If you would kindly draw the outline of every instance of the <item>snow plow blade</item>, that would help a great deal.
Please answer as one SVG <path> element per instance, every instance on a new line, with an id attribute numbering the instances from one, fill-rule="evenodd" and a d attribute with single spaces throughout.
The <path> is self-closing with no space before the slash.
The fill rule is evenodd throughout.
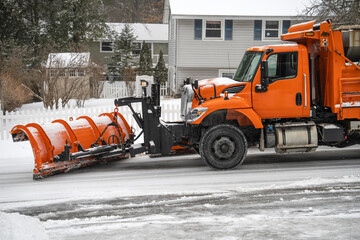
<path id="1" fill-rule="evenodd" d="M 25 125 L 18 125 L 12 128 L 11 132 L 14 142 L 30 140 L 34 156 L 35 163 L 33 171 L 33 175 L 34 179 L 43 178 L 57 173 L 70 171 L 68 170 L 79 168 L 97 163 L 120 159 L 128 157 L 128 152 L 125 148 L 132 142 L 133 136 L 129 125 L 122 115 L 117 112 L 111 113 L 103 113 L 97 117 L 91 118 L 87 116 L 82 116 L 73 121 L 56 120 L 49 124 L 41 125 L 36 123 L 32 123 Z"/>

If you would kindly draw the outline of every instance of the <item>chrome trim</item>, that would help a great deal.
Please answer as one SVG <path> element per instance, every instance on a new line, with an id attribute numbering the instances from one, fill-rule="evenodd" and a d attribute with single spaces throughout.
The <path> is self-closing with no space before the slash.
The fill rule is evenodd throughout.
<path id="1" fill-rule="evenodd" d="M 304 72 L 304 88 L 305 86 L 304 95 L 304 99 L 305 97 L 304 102 L 304 108 L 307 108 L 307 76 Z"/>

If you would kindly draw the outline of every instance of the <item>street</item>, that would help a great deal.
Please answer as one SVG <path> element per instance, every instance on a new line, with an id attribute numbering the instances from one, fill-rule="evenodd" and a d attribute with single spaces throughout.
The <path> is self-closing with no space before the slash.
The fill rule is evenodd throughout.
<path id="1" fill-rule="evenodd" d="M 360 149 L 356 146 L 349 150 L 323 149 L 315 153 L 278 155 L 270 151 L 262 153 L 255 149 L 250 149 L 245 163 L 237 169 L 229 171 L 213 171 L 208 168 L 197 154 L 192 154 L 151 158 L 143 156 L 77 170 L 36 181 L 31 178 L 31 158 L 13 159 L 13 169 L 10 164 L 1 167 L 0 184 L 1 182 L 0 211 L 10 214 L 17 213 L 39 219 L 49 239 L 248 239 L 358 239 L 360 235 L 360 160 Z M 28 152 L 27 147 L 22 147 L 23 152 Z M 2 163 L 7 162 L 1 157 Z"/>

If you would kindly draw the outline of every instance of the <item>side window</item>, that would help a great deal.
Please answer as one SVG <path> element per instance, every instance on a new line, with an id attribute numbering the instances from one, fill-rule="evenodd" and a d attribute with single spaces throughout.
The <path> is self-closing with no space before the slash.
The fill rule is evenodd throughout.
<path id="1" fill-rule="evenodd" d="M 268 74 L 269 78 L 272 82 L 283 79 L 291 79 L 296 77 L 297 75 L 298 57 L 298 53 L 296 52 L 289 52 L 287 53 L 278 53 L 270 55 L 267 59 L 268 63 Z"/>
<path id="2" fill-rule="evenodd" d="M 277 66 L 278 58 L 278 54 L 273 54 L 269 56 L 267 60 L 268 62 L 268 75 L 271 79 L 276 77 Z"/>

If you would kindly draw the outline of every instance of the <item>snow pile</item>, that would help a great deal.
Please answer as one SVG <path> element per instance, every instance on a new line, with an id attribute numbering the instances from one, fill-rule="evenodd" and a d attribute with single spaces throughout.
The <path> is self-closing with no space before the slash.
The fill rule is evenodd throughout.
<path id="1" fill-rule="evenodd" d="M 28 239 L 45 240 L 49 239 L 42 224 L 39 219 L 19 214 L 20 213 L 8 213 L 0 212 L 0 239 L 13 240 L 26 240 Z"/>

